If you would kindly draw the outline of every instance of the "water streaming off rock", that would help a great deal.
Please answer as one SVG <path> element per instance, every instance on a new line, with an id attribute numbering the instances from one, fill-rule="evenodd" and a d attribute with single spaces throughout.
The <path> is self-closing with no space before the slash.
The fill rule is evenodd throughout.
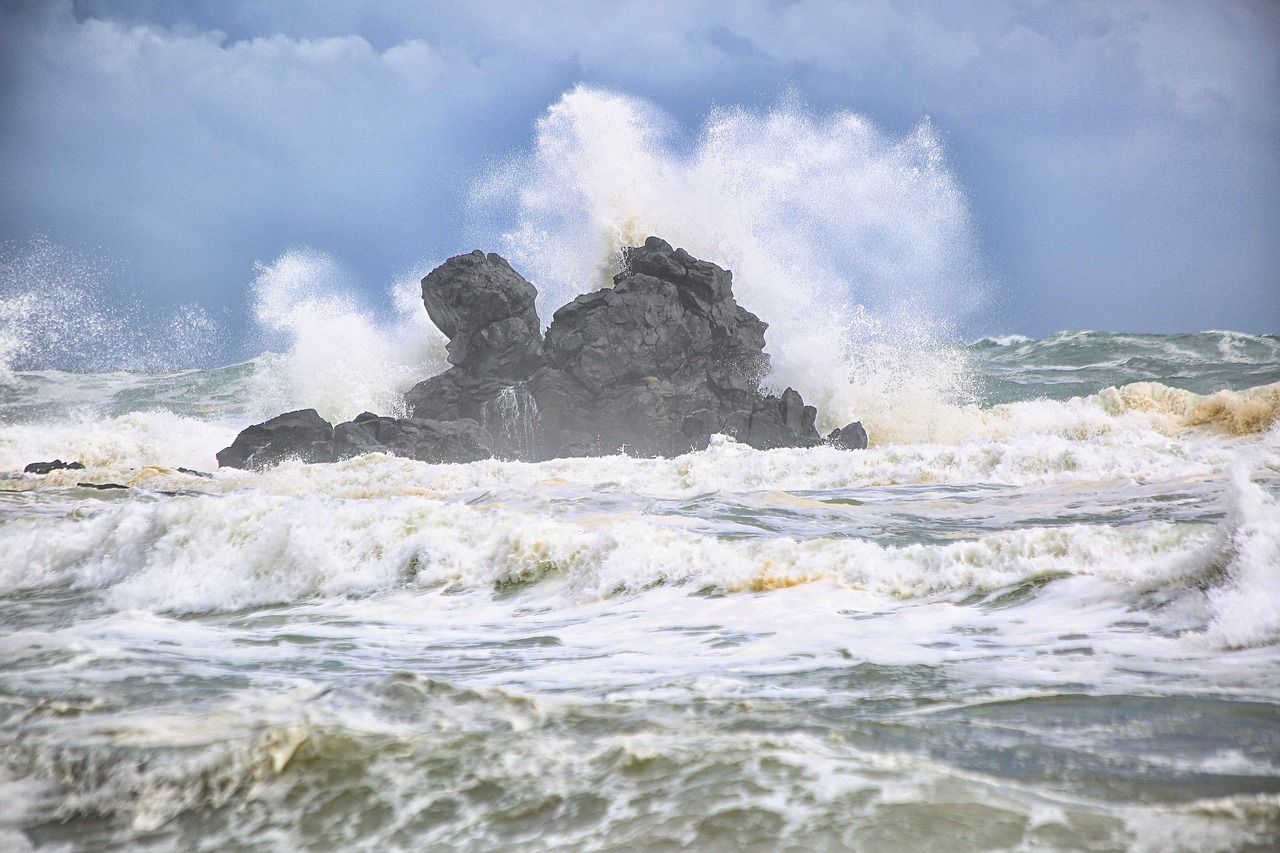
<path id="1" fill-rule="evenodd" d="M 481 425 L 497 444 L 495 451 L 499 455 L 513 458 L 532 455 L 537 445 L 539 417 L 536 401 L 523 385 L 505 388 L 492 400 L 483 405 Z"/>

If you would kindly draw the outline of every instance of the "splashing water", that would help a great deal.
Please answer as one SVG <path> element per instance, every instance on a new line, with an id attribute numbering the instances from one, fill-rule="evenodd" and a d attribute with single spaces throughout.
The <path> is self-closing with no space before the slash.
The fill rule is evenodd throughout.
<path id="1" fill-rule="evenodd" d="M 606 285 L 617 270 L 619 250 L 654 234 L 733 271 L 738 301 L 769 323 L 768 348 L 774 365 L 769 384 L 796 387 L 818 406 L 828 428 L 860 416 L 879 439 L 911 440 L 929 435 L 946 402 L 968 396 L 966 359 L 953 342 L 955 323 L 981 304 L 984 276 L 963 194 L 947 167 L 938 134 L 927 121 L 897 140 L 851 112 L 811 113 L 793 99 L 763 113 L 732 107 L 712 112 L 691 148 L 680 144 L 672 122 L 645 101 L 581 86 L 564 95 L 539 122 L 532 150 L 484 179 L 473 193 L 477 210 L 499 209 L 516 223 L 498 237 L 502 253 L 540 289 L 541 316 L 578 294 Z"/>
<path id="2" fill-rule="evenodd" d="M 325 465 L 289 460 L 263 472 L 217 469 L 215 453 L 252 420 L 313 404 L 331 419 L 394 408 L 401 387 L 445 367 L 442 339 L 421 309 L 416 270 L 392 286 L 393 309 L 370 308 L 332 257 L 292 251 L 259 268 L 252 292 L 258 325 L 275 352 L 219 369 L 92 373 L 30 367 L 59 354 L 58 329 L 73 352 L 95 356 L 126 319 L 74 280 L 24 273 L 0 291 L 13 384 L 0 387 L 0 755 L 0 849 L 228 849 L 551 849 L 648 848 L 845 850 L 1280 849 L 1275 737 L 1280 699 L 1280 338 L 1223 332 L 1140 336 L 1095 332 L 983 339 L 955 359 L 946 342 L 977 288 L 963 208 L 929 128 L 892 140 L 848 114 L 718 112 L 691 142 L 641 102 L 577 89 L 548 112 L 532 152 L 488 183 L 510 229 L 501 250 L 557 304 L 609 277 L 620 247 L 655 232 L 734 270 L 740 299 L 769 323 L 775 376 L 844 418 L 863 417 L 881 446 L 853 453 L 826 446 L 756 451 L 728 439 L 675 458 L 598 457 L 437 465 L 376 453 Z M 499 444 L 537 436 L 537 411 L 516 386 L 483 413 Z M 25 463 L 57 458 L 87 466 L 28 475 Z M 954 405 L 971 375 L 982 405 Z M 58 310 L 85 320 L 59 327 Z"/>
<path id="3" fill-rule="evenodd" d="M 307 250 L 293 250 L 260 267 L 253 287 L 255 319 L 264 331 L 285 341 L 284 353 L 260 360 L 255 378 L 264 415 L 274 415 L 287 408 L 313 407 L 329 420 L 345 420 L 367 410 L 380 414 L 404 415 L 402 394 L 412 384 L 445 368 L 444 337 L 430 322 L 418 297 L 418 276 L 409 274 L 393 284 L 391 294 L 396 314 L 388 321 L 380 321 L 351 295 L 355 291 L 336 261 L 326 254 Z"/>
<path id="4" fill-rule="evenodd" d="M 0 381 L 11 382 L 14 371 L 52 369 L 80 371 L 132 370 L 143 371 L 214 365 L 225 355 L 226 341 L 225 329 L 196 304 L 156 311 L 110 291 L 114 274 L 110 266 L 60 246 L 43 237 L 4 246 L 0 253 Z"/>

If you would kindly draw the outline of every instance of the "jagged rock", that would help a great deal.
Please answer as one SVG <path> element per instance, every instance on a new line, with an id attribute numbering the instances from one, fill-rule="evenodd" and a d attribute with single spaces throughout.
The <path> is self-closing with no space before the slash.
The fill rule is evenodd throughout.
<path id="1" fill-rule="evenodd" d="M 766 324 L 734 300 L 731 273 L 652 236 L 640 247 L 623 250 L 623 271 L 614 277 L 614 287 L 583 295 L 556 311 L 544 340 L 534 305 L 537 290 L 497 255 L 478 252 L 452 258 L 422 280 L 423 302 L 432 320 L 448 337 L 450 369 L 415 386 L 405 397 L 410 419 L 381 418 L 368 413 L 335 428 L 327 441 L 309 433 L 298 448 L 294 435 L 275 421 L 249 428 L 218 456 L 220 465 L 268 464 L 290 455 L 318 461 L 377 451 L 432 461 L 468 461 L 492 455 L 528 460 L 625 452 L 635 455 L 674 455 L 707 447 L 711 436 L 720 432 L 759 449 L 814 446 L 824 441 L 815 429 L 816 411 L 791 387 L 777 397 L 759 388 L 770 364 L 764 350 Z M 853 424 L 827 438 L 835 446 L 855 448 L 867 445 L 860 424 Z"/>
<path id="2" fill-rule="evenodd" d="M 805 405 L 798 392 L 788 387 L 780 398 L 772 396 L 763 397 L 754 409 L 745 436 L 738 439 L 756 448 L 769 449 L 781 447 L 812 446 L 821 442 L 821 436 L 815 429 L 816 407 Z"/>
<path id="3" fill-rule="evenodd" d="M 851 450 L 862 450 L 868 447 L 868 435 L 859 420 L 834 431 L 827 436 L 826 442 L 840 448 Z"/>
<path id="4" fill-rule="evenodd" d="M 48 462 L 33 462 L 24 467 L 24 473 L 31 473 L 39 475 L 44 475 L 56 470 L 72 469 L 77 470 L 86 468 L 82 463 L 75 461 L 68 463 L 58 459 Z"/>
<path id="5" fill-rule="evenodd" d="M 280 415 L 263 423 L 251 426 L 240 432 L 232 445 L 218 452 L 216 456 L 219 466 L 261 470 L 291 457 L 306 462 L 329 462 L 333 460 L 332 447 L 333 427 L 319 415 L 315 409 L 304 409 Z"/>
<path id="6" fill-rule="evenodd" d="M 732 273 L 651 236 L 642 247 L 624 250 L 624 271 L 614 277 L 615 287 L 582 296 L 557 311 L 547 332 L 545 346 L 547 364 L 529 381 L 542 422 L 544 456 L 608 453 L 624 450 L 635 455 L 672 455 L 706 447 L 713 433 L 726 433 L 755 447 L 806 446 L 821 441 L 813 427 L 814 411 L 803 406 L 798 393 L 788 388 L 783 401 L 760 393 L 759 384 L 769 365 L 763 350 L 766 324 L 733 300 Z"/>
<path id="7" fill-rule="evenodd" d="M 365 412 L 352 421 L 334 426 L 332 449 L 333 459 L 344 459 L 368 453 L 378 452 L 435 463 L 450 462 L 470 462 L 491 457 L 493 453 L 479 423 L 468 418 L 444 422 L 419 418 L 399 419 L 378 416 Z"/>
<path id="8" fill-rule="evenodd" d="M 526 375 L 541 362 L 542 338 L 535 306 L 537 290 L 498 255 L 478 251 L 452 258 L 426 276 L 422 282 L 422 295 L 429 317 L 450 339 L 447 349 L 449 362 L 474 374 L 498 377 Z"/>
<path id="9" fill-rule="evenodd" d="M 414 387 L 406 397 L 414 416 L 442 420 L 479 418 L 492 438 L 499 432 L 487 414 L 503 394 L 528 394 L 536 411 L 535 435 L 522 447 L 507 447 L 508 455 L 534 459 L 625 451 L 635 455 L 674 455 L 705 447 L 714 433 L 726 433 L 755 447 L 808 446 L 822 441 L 813 426 L 815 414 L 791 388 L 779 399 L 758 390 L 769 363 L 764 351 L 765 323 L 734 301 L 731 273 L 651 236 L 642 247 L 624 250 L 623 271 L 614 278 L 614 287 L 581 296 L 556 311 L 537 358 L 530 354 L 536 338 L 527 331 L 537 321 L 530 306 L 521 316 L 521 334 L 497 337 L 506 348 L 499 372 L 479 369 L 473 329 L 481 322 L 459 318 L 504 316 L 510 304 L 531 305 L 536 291 L 496 256 L 476 253 L 451 259 L 423 281 L 424 301 L 433 320 L 450 338 L 450 360 L 455 367 Z M 514 429 L 509 416 L 496 425 L 508 434 Z M 474 309 L 472 304 L 499 308 Z"/>
<path id="10" fill-rule="evenodd" d="M 543 342 L 535 306 L 537 290 L 497 255 L 478 251 L 451 258 L 422 279 L 422 298 L 429 316 L 435 325 L 451 339 L 447 346 L 448 360 L 455 367 L 414 387 L 405 397 L 409 413 L 435 420 L 478 419 L 483 402 L 498 395 L 502 390 L 528 378 L 543 363 Z"/>

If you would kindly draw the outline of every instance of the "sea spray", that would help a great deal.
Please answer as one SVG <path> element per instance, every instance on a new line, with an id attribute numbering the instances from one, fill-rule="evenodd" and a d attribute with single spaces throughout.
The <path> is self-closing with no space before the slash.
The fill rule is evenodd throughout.
<path id="1" fill-rule="evenodd" d="M 259 265 L 253 287 L 255 319 L 267 336 L 281 343 L 282 353 L 263 359 L 256 375 L 261 416 L 268 417 L 287 409 L 315 408 L 328 420 L 347 420 L 366 410 L 382 415 L 404 415 L 402 393 L 416 382 L 446 368 L 443 335 L 431 323 L 421 302 L 416 275 L 407 276 L 392 285 L 393 317 L 382 322 L 353 295 L 358 291 L 334 257 L 310 250 L 292 250 L 271 263 Z"/>
<path id="2" fill-rule="evenodd" d="M 51 369 L 82 371 L 143 370 L 153 371 L 185 367 L 210 367 L 224 362 L 230 349 L 226 329 L 197 304 L 151 308 L 132 297 L 120 283 L 121 271 L 106 260 L 75 252 L 42 237 L 0 247 L 0 382 L 12 382 L 16 371 Z"/>
<path id="3" fill-rule="evenodd" d="M 497 221 L 499 251 L 539 288 L 541 316 L 580 293 L 606 285 L 617 268 L 620 249 L 653 234 L 734 271 L 735 293 L 743 305 L 769 323 L 770 385 L 797 387 L 824 417 L 827 430 L 859 417 L 867 424 L 874 443 L 928 437 L 945 416 L 945 404 L 968 397 L 967 362 L 954 341 L 956 325 L 982 304 L 986 281 L 963 193 L 947 167 L 938 132 L 926 121 L 903 138 L 893 138 L 852 112 L 813 113 L 792 98 L 769 110 L 719 109 L 711 114 L 691 147 L 678 140 L 671 120 L 639 99 L 581 86 L 563 96 L 539 122 L 532 150 L 489 175 L 474 190 L 476 206 Z"/>
<path id="4" fill-rule="evenodd" d="M 259 319 L 277 352 L 212 370 L 69 372 L 14 346 L 0 409 L 0 847 L 17 850 L 404 849 L 994 850 L 1274 850 L 1280 848 L 1276 567 L 1280 468 L 1280 338 L 1220 332 L 1145 336 L 1069 331 L 1034 341 L 1008 334 L 975 343 L 952 360 L 946 319 L 962 315 L 963 280 L 938 278 L 915 306 L 853 277 L 755 277 L 751 271 L 841 266 L 801 240 L 727 258 L 746 303 L 774 326 L 775 363 L 811 398 L 844 382 L 805 378 L 805 347 L 858 393 L 850 414 L 880 418 L 877 447 L 755 450 L 720 436 L 704 451 L 668 458 L 602 457 L 435 465 L 374 453 L 324 466 L 288 461 L 262 472 L 208 469 L 239 426 L 290 406 L 316 405 L 346 415 L 394 401 L 397 385 L 443 369 L 441 338 L 424 319 L 415 271 L 395 286 L 393 313 L 362 305 L 339 268 L 319 253 L 288 253 L 258 272 Z M 880 140 L 862 159 L 890 165 L 929 146 L 857 131 L 857 121 L 783 110 L 723 114 L 751 132 L 721 137 L 742 160 L 743 204 L 690 208 L 711 234 L 745 234 L 733 218 L 753 214 L 775 238 L 788 222 L 751 189 L 816 196 L 803 142 L 830 135 L 832 163 L 859 174 L 848 140 Z M 636 134 L 650 140 L 658 171 L 637 170 L 619 199 L 668 212 L 714 134 L 682 144 L 640 101 L 620 99 L 637 117 L 575 150 L 575 134 L 542 133 L 597 190 L 606 207 L 617 146 Z M 651 223 L 621 216 L 618 237 L 566 281 L 594 288 L 610 272 L 616 246 L 644 239 Z M 608 97 L 582 89 L 558 105 L 590 136 Z M 900 230 L 889 228 L 867 265 L 890 270 Z M 80 459 L 88 468 L 23 474 L 26 461 Z M 918 156 L 924 199 L 944 172 Z M 753 150 L 782 164 L 771 177 Z M 795 214 L 816 235 L 825 220 Z"/>

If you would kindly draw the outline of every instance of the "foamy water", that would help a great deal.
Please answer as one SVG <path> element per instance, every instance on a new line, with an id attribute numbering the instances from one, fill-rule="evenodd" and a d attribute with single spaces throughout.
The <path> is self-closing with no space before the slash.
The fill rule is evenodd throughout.
<path id="1" fill-rule="evenodd" d="M 299 249 L 261 265 L 248 289 L 255 318 L 277 351 L 222 368 L 43 364 L 31 329 L 7 340 L 0 383 L 0 848 L 18 850 L 360 849 L 543 850 L 1274 850 L 1280 835 L 1280 338 L 1223 332 L 1142 336 L 1087 332 L 957 339 L 977 268 L 966 214 L 931 127 L 891 139 L 852 114 L 812 115 L 795 105 L 756 115 L 727 109 L 682 141 L 642 102 L 578 89 L 547 112 L 532 150 L 476 191 L 511 212 L 503 250 L 554 306 L 609 272 L 613 249 L 648 230 L 734 268 L 736 294 L 768 323 L 775 383 L 794 385 L 835 423 L 860 418 L 872 434 L 869 450 L 755 450 L 720 437 L 707 450 L 670 459 L 599 458 L 433 465 L 373 454 L 331 465 L 284 464 L 260 473 L 216 469 L 215 455 L 243 426 L 291 407 L 315 406 L 332 419 L 395 410 L 401 391 L 444 366 L 441 335 L 429 327 L 411 274 L 379 306 L 359 297 L 335 258 Z M 28 461 L 79 460 L 86 468 L 24 476 Z M 43 311 L 30 287 L 3 305 L 29 319 Z"/>

